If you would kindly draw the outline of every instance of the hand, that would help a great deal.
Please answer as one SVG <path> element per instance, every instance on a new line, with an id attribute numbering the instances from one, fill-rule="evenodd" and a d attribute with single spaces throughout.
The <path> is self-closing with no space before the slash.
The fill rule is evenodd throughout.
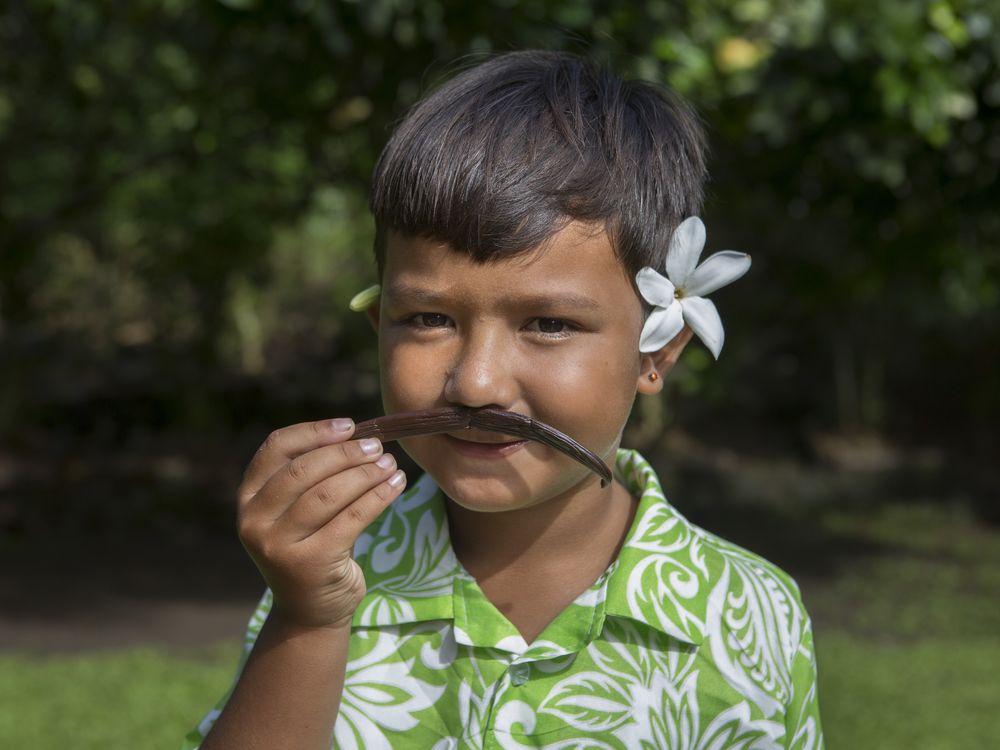
<path id="1" fill-rule="evenodd" d="M 391 455 L 385 454 L 378 439 L 350 440 L 355 425 L 349 418 L 297 424 L 273 432 L 261 446 L 248 467 L 239 489 L 238 531 L 240 539 L 270 587 L 274 596 L 272 612 L 290 624 L 305 627 L 341 627 L 349 623 L 366 590 L 362 571 L 350 556 L 358 535 L 402 492 L 406 478 Z"/>

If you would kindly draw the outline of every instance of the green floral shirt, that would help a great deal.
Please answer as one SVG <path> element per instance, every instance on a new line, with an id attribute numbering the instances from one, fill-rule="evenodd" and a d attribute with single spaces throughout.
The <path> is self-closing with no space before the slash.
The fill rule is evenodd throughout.
<path id="1" fill-rule="evenodd" d="M 342 701 L 334 732 L 333 748 L 415 748 L 436 750 L 477 748 L 764 750 L 771 748 L 822 749 L 811 626 L 794 581 L 772 564 L 689 523 L 666 501 L 654 470 L 637 452 L 621 450 L 617 458 L 618 476 L 641 502 L 619 558 L 529 645 L 487 598 L 457 560 L 450 545 L 442 494 L 426 475 L 392 505 L 358 541 L 355 556 L 365 573 L 369 590 L 355 616 Z M 268 613 L 271 597 L 266 593 L 248 626 L 245 660 Z M 184 748 L 196 748 L 226 699 L 188 737 Z"/>

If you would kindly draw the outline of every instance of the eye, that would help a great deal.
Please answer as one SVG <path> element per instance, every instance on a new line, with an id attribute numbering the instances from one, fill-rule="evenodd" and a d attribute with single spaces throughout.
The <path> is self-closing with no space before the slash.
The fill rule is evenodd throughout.
<path id="1" fill-rule="evenodd" d="M 563 333 L 566 329 L 566 323 L 562 320 L 551 318 L 540 318 L 536 321 L 538 328 L 538 330 L 543 333 Z"/>
<path id="2" fill-rule="evenodd" d="M 415 316 L 413 319 L 416 324 L 422 327 L 432 328 L 437 327 L 445 327 L 448 323 L 448 319 L 445 315 L 437 313 L 422 313 Z"/>
<path id="3" fill-rule="evenodd" d="M 570 336 L 575 332 L 579 330 L 579 327 L 568 321 L 557 318 L 535 318 L 530 321 L 526 327 L 530 331 L 552 339 L 562 339 Z"/>

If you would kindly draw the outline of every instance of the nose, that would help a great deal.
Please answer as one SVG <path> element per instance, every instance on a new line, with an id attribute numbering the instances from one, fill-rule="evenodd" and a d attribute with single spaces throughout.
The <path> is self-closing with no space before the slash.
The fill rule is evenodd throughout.
<path id="1" fill-rule="evenodd" d="M 447 401 L 452 404 L 473 407 L 494 407 L 510 409 L 517 399 L 516 355 L 505 342 L 502 332 L 495 330 L 480 330 L 465 337 L 447 373 L 444 394 Z"/>

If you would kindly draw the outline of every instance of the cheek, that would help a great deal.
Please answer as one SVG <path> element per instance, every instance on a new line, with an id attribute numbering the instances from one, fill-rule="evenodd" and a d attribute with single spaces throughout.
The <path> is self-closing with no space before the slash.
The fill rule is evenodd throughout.
<path id="1" fill-rule="evenodd" d="M 595 447 L 608 447 L 615 441 L 629 414 L 635 397 L 635 385 L 639 369 L 638 359 L 625 351 L 610 351 L 606 348 L 596 353 L 589 351 L 575 357 L 569 357 L 552 367 L 536 369 L 533 379 L 532 404 L 541 419 L 549 421 L 574 437 Z"/>
<path id="2" fill-rule="evenodd" d="M 390 336 L 380 338 L 380 371 L 382 399 L 386 413 L 424 409 L 437 405 L 441 391 L 440 376 L 442 370 L 440 364 L 418 347 L 400 345 Z"/>

